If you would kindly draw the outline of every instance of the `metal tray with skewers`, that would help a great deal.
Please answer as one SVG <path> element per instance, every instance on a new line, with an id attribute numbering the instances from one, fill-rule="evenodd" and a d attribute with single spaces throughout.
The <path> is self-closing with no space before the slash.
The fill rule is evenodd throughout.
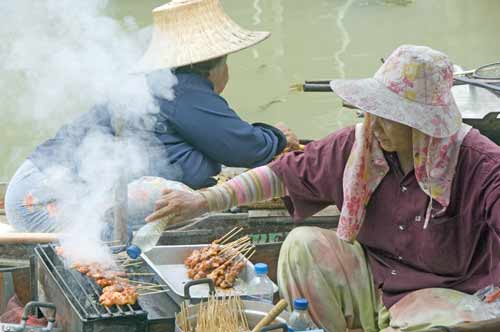
<path id="1" fill-rule="evenodd" d="M 210 277 L 210 272 L 200 277 L 187 272 L 190 270 L 185 264 L 186 258 L 190 257 L 193 253 L 214 246 L 219 246 L 221 255 L 226 255 L 225 262 L 241 263 L 243 267 L 231 287 L 227 288 L 216 287 L 215 292 L 216 296 L 220 296 L 237 295 L 243 298 L 249 296 L 248 291 L 249 282 L 255 277 L 254 266 L 249 259 L 255 251 L 255 247 L 250 242 L 250 238 L 247 236 L 234 240 L 234 236 L 242 229 L 234 229 L 221 238 L 209 244 L 186 245 L 158 246 L 147 252 L 141 255 L 144 260 L 160 277 L 174 293 L 181 297 L 185 296 L 184 291 L 185 285 L 194 280 L 201 278 Z M 210 293 L 210 287 L 205 283 L 191 287 L 190 296 L 193 299 L 201 299 L 209 297 Z M 273 284 L 274 292 L 278 291 L 277 285 Z"/>

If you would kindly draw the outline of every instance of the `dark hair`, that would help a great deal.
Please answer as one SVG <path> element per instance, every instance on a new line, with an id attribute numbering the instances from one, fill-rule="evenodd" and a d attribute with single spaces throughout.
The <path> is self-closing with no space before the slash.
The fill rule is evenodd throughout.
<path id="1" fill-rule="evenodd" d="M 208 78 L 210 71 L 226 61 L 227 55 L 224 56 L 205 61 L 175 68 L 174 73 L 192 73 L 197 74 L 205 78 Z"/>

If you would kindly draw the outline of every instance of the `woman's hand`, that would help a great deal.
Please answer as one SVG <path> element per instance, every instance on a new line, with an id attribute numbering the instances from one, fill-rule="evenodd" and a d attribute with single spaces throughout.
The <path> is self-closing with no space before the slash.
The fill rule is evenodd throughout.
<path id="1" fill-rule="evenodd" d="M 280 122 L 275 125 L 276 129 L 277 128 L 281 131 L 282 131 L 285 136 L 287 140 L 287 145 L 286 147 L 290 150 L 294 150 L 298 148 L 300 144 L 298 138 L 295 133 L 294 133 L 282 122 Z"/>
<path id="2" fill-rule="evenodd" d="M 145 222 L 152 222 L 165 217 L 170 217 L 169 224 L 173 224 L 200 216 L 208 211 L 208 203 L 204 196 L 195 191 L 191 192 L 167 189 L 162 191 L 162 195 L 159 200 L 156 201 L 155 210 L 153 213 L 146 217 Z"/>

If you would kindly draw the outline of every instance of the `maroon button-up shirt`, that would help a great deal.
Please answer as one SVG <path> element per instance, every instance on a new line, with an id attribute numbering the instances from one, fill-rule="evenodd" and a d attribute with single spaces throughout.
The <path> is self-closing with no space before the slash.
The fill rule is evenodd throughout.
<path id="1" fill-rule="evenodd" d="M 366 218 L 357 240 L 364 246 L 374 278 L 375 285 L 382 289 L 384 305 L 388 308 L 409 292 L 422 288 L 443 287 L 471 293 L 492 283 L 500 284 L 500 148 L 473 128 L 467 135 L 462 143 L 456 172 L 452 186 L 451 202 L 445 213 L 431 219 L 427 229 L 423 229 L 425 214 L 430 198 L 420 189 L 413 171 L 404 176 L 395 153 L 384 154 L 391 169 L 373 194 L 367 207 Z M 340 130 L 323 139 L 307 145 L 304 152 L 289 153 L 270 165 L 274 172 L 284 180 L 289 193 L 289 208 L 295 220 L 301 220 L 332 204 L 343 207 L 343 178 L 344 168 L 354 142 L 354 127 Z M 435 211 L 441 210 L 437 204 Z"/>

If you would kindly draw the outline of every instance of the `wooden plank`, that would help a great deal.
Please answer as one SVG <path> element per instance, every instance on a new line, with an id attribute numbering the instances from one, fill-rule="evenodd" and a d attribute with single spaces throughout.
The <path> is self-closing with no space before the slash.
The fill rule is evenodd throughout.
<path id="1" fill-rule="evenodd" d="M 3 234 L 0 234 L 0 245 L 19 244 L 43 244 L 52 242 L 57 241 L 59 234 L 55 233 L 7 233 Z"/>

